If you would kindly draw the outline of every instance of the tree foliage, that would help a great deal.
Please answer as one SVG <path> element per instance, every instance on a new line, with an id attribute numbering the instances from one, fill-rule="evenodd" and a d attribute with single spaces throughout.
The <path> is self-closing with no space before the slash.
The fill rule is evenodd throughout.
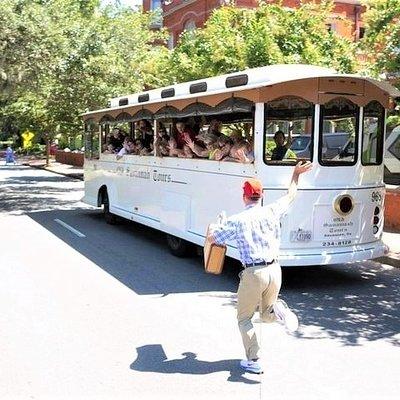
<path id="1" fill-rule="evenodd" d="M 364 15 L 364 19 L 366 30 L 366 35 L 364 40 L 362 41 L 361 46 L 368 60 L 368 66 L 371 72 L 377 74 L 386 73 L 396 75 L 399 77 L 398 86 L 400 86 L 400 0 L 365 0 L 366 11 Z"/>
<path id="2" fill-rule="evenodd" d="M 4 131 L 12 132 L 14 127 L 20 131 L 28 129 L 38 133 L 75 135 L 81 131 L 82 123 L 80 114 L 89 108 L 105 107 L 109 97 L 141 90 L 147 85 L 157 83 L 151 70 L 153 62 L 167 52 L 165 45 L 165 32 L 150 31 L 149 24 L 151 16 L 122 7 L 112 7 L 100 8 L 100 0 L 5 0 L 0 3 L 0 22 L 3 28 L 0 32 L 0 50 L 2 54 L 0 61 L 0 116 Z"/>
<path id="3" fill-rule="evenodd" d="M 206 23 L 204 29 L 199 29 L 193 32 L 187 32 L 182 35 L 177 46 L 172 52 L 168 60 L 169 69 L 162 67 L 168 71 L 170 82 L 195 79 L 255 67 L 280 63 L 304 63 L 331 67 L 344 72 L 353 72 L 355 67 L 354 45 L 348 40 L 328 31 L 326 27 L 328 16 L 332 9 L 332 3 L 327 2 L 321 4 L 307 3 L 302 4 L 296 9 L 288 9 L 278 5 L 260 3 L 260 7 L 253 9 L 237 8 L 231 5 L 216 9 Z"/>
<path id="4" fill-rule="evenodd" d="M 390 82 L 400 89 L 400 0 L 365 0 L 366 11 L 364 15 L 364 19 L 366 30 L 366 35 L 360 44 L 361 49 L 365 58 L 365 68 L 368 74 L 377 76 L 386 75 Z M 400 124 L 399 104 L 396 109 L 389 114 L 387 121 L 389 130 Z"/>

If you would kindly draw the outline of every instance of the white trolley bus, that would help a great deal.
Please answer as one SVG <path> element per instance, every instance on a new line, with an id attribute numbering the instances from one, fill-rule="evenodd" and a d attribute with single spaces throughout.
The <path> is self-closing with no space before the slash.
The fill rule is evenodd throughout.
<path id="1" fill-rule="evenodd" d="M 177 255 L 183 254 L 191 243 L 203 246 L 207 227 L 223 209 L 229 215 L 242 210 L 241 185 L 245 177 L 258 177 L 263 183 L 265 205 L 286 193 L 294 164 L 300 160 L 311 160 L 315 167 L 300 180 L 298 196 L 282 223 L 280 263 L 285 266 L 334 264 L 364 260 L 382 256 L 386 249 L 382 241 L 384 204 L 383 157 L 386 109 L 391 108 L 400 92 L 384 82 L 358 76 L 338 74 L 329 69 L 306 65 L 273 65 L 195 81 L 112 99 L 108 108 L 85 113 L 85 203 L 103 208 L 106 218 L 110 223 L 116 215 L 165 232 L 170 249 Z M 137 137 L 137 123 L 143 119 L 150 123 L 155 136 L 161 128 L 173 137 L 176 121 L 183 121 L 198 133 L 206 131 L 212 120 L 218 120 L 224 135 L 245 138 L 253 145 L 254 162 L 236 162 L 230 158 L 217 161 L 209 159 L 159 156 L 156 151 L 149 155 L 126 154 L 119 157 L 104 151 L 113 129 L 118 128 L 131 137 Z M 291 138 L 287 151 L 280 160 L 271 156 L 275 144 L 273 135 L 279 130 Z M 232 242 L 226 254 L 238 259 L 238 252 Z"/>

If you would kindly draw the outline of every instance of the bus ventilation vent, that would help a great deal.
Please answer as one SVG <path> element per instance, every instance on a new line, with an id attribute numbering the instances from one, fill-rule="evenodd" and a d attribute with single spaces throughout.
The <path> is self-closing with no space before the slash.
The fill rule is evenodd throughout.
<path id="1" fill-rule="evenodd" d="M 138 102 L 140 103 L 149 101 L 149 95 L 147 92 L 146 94 L 142 94 L 138 96 Z"/>
<path id="2" fill-rule="evenodd" d="M 200 83 L 191 84 L 189 90 L 191 94 L 202 92 L 206 92 L 207 90 L 207 83 L 205 82 L 198 82 Z"/>
<path id="3" fill-rule="evenodd" d="M 174 97 L 175 95 L 175 89 L 173 88 L 170 88 L 162 90 L 161 94 L 161 98 L 163 98 Z"/>
<path id="4" fill-rule="evenodd" d="M 225 86 L 228 88 L 233 87 L 247 85 L 248 81 L 248 75 L 246 74 L 241 74 L 243 75 L 239 75 L 228 77 L 226 79 Z"/>
<path id="5" fill-rule="evenodd" d="M 123 98 L 119 100 L 119 106 L 123 106 L 128 105 L 128 98 Z"/>

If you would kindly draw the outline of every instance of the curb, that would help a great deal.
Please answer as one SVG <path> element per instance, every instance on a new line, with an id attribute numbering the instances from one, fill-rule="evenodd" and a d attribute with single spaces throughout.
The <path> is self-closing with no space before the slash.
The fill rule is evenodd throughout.
<path id="1" fill-rule="evenodd" d="M 373 260 L 373 261 L 377 261 L 382 264 L 386 264 L 396 268 L 399 268 L 400 270 L 400 258 L 398 254 L 394 253 L 390 254 L 390 253 L 386 256 L 380 257 Z"/>
<path id="2" fill-rule="evenodd" d="M 50 168 L 46 168 L 44 164 L 42 165 L 32 165 L 27 162 L 23 163 L 20 165 L 28 166 L 32 168 L 45 170 L 56 174 L 71 178 L 72 179 L 79 180 L 84 181 L 83 174 L 77 173 L 66 173 L 58 171 L 55 170 Z"/>

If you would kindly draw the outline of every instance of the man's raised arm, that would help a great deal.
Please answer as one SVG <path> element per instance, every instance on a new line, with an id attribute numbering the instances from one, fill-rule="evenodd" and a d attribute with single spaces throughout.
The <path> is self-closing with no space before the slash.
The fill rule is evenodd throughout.
<path id="1" fill-rule="evenodd" d="M 302 163 L 300 162 L 295 166 L 288 191 L 287 198 L 290 204 L 294 200 L 297 194 L 298 180 L 300 175 L 311 170 L 313 166 L 311 162 L 307 161 L 308 162 Z"/>

